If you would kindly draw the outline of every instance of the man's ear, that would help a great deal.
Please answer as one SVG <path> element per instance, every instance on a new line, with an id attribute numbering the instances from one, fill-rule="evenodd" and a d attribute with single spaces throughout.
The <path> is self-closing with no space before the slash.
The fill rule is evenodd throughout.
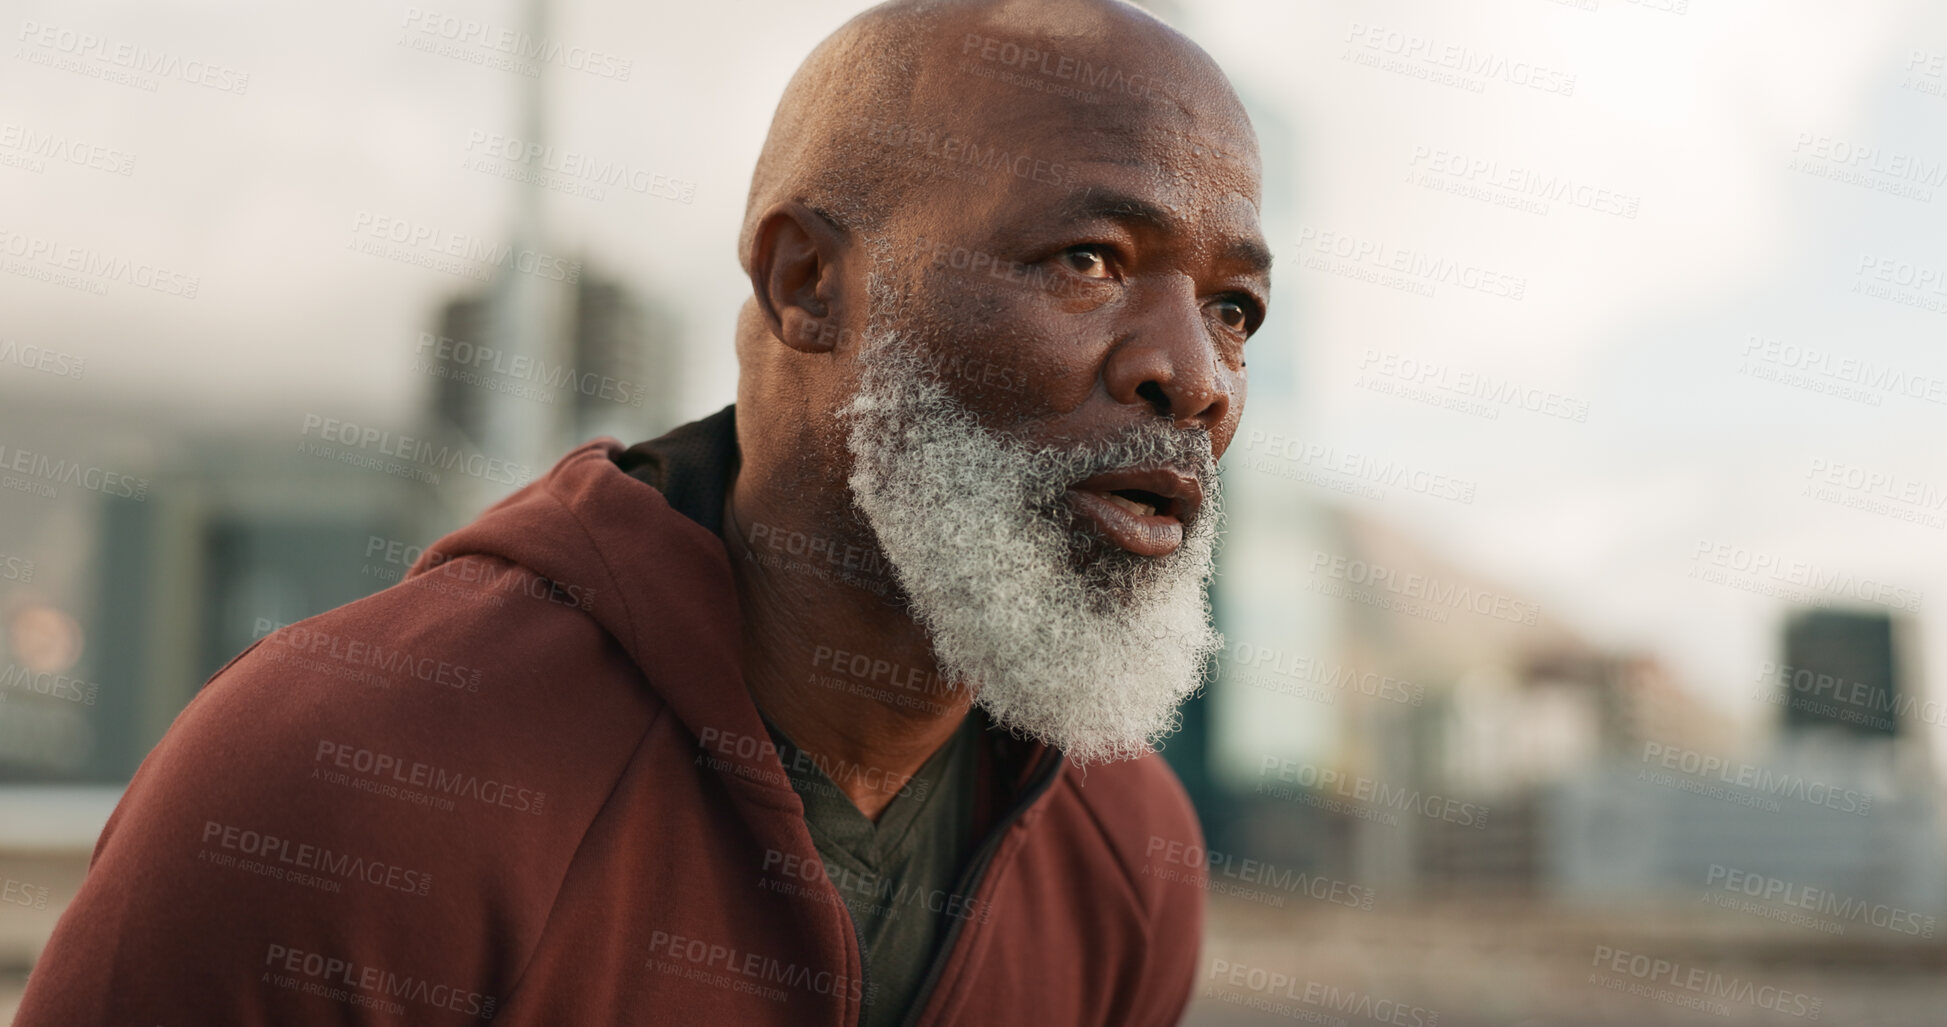
<path id="1" fill-rule="evenodd" d="M 852 250 L 849 234 L 814 209 L 789 199 L 775 205 L 763 215 L 753 235 L 750 276 L 758 309 L 772 335 L 789 347 L 804 353 L 829 353 L 839 341 L 845 305 L 843 267 Z"/>

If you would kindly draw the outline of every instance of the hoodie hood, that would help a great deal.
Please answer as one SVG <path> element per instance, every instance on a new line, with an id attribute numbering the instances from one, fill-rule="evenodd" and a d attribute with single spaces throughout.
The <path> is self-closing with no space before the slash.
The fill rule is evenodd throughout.
<path id="1" fill-rule="evenodd" d="M 581 607 L 624 647 L 659 697 L 711 754 L 733 764 L 727 775 L 796 806 L 800 803 L 769 744 L 769 737 L 744 684 L 740 658 L 741 615 L 727 552 L 719 534 L 724 500 L 738 464 L 732 407 L 627 450 L 614 438 L 598 438 L 571 451 L 544 476 L 511 495 L 422 555 L 407 577 L 428 573 L 448 562 L 467 557 L 504 561 L 543 578 L 529 590 L 539 596 Z"/>

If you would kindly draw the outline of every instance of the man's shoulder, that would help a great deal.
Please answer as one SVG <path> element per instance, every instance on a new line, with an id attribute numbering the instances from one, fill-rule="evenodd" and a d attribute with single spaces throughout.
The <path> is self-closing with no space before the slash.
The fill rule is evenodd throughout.
<path id="1" fill-rule="evenodd" d="M 441 994 L 491 1014 L 498 989 L 517 979 L 551 914 L 560 883 L 661 710 L 626 654 L 587 614 L 553 598 L 441 591 L 426 582 L 473 589 L 456 563 L 305 621 L 277 627 L 218 673 L 190 703 L 139 769 L 102 835 L 87 879 L 50 946 L 49 974 L 36 973 L 42 1007 L 100 1008 L 104 1022 L 137 1009 L 192 1009 L 209 1021 L 246 1019 L 236 1010 L 283 1008 L 287 988 L 319 986 L 305 966 L 365 967 L 376 977 L 436 982 Z M 112 944 L 149 953 L 111 996 L 95 996 L 100 974 L 89 954 Z M 526 589 L 530 574 L 518 573 L 500 587 Z"/>
<path id="2" fill-rule="evenodd" d="M 126 847 L 149 850 L 166 838 L 225 846 L 269 838 L 299 851 L 359 852 L 367 860 L 411 866 L 454 883 L 520 891 L 494 863 L 507 854 L 545 865 L 566 860 L 661 709 L 627 655 L 592 618 L 534 584 L 533 574 L 499 561 L 469 556 L 319 616 L 273 629 L 210 680 L 143 763 L 102 840 L 99 856 L 119 834 Z"/>
<path id="3" fill-rule="evenodd" d="M 1197 820 L 1195 809 L 1179 777 L 1159 753 L 1151 751 L 1138 758 L 1088 766 L 1080 771 L 1070 767 L 1064 776 L 1069 786 L 1100 820 L 1120 833 L 1126 830 L 1196 830 Z"/>
<path id="4" fill-rule="evenodd" d="M 473 555 L 447 562 L 380 592 L 303 621 L 273 628 L 211 680 L 170 731 L 169 748 L 245 766 L 281 768 L 295 759 L 304 769 L 387 770 L 388 784 L 423 787 L 426 773 L 438 784 L 488 771 L 500 778 L 545 776 L 551 768 L 573 765 L 584 779 L 602 763 L 619 767 L 661 706 L 622 646 L 584 609 L 580 584 L 551 581 L 501 558 Z M 213 750 L 198 746 L 220 737 L 225 743 Z"/>
<path id="5" fill-rule="evenodd" d="M 1170 854 L 1204 846 L 1198 814 L 1178 776 L 1161 756 L 1152 751 L 1137 759 L 1091 766 L 1082 771 L 1068 767 L 1064 775 L 1066 791 L 1106 843 L 1145 907 L 1152 910 L 1183 890 L 1158 886 L 1165 876 L 1156 872 L 1166 864 Z"/>

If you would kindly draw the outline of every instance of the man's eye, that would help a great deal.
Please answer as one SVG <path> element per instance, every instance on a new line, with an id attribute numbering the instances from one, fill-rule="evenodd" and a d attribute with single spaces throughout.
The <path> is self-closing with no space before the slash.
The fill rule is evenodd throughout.
<path id="1" fill-rule="evenodd" d="M 1106 250 L 1102 246 L 1087 245 L 1070 248 L 1064 251 L 1061 258 L 1069 269 L 1086 277 L 1101 278 L 1109 278 L 1113 276 Z"/>
<path id="2" fill-rule="evenodd" d="M 1221 300 L 1213 305 L 1219 319 L 1225 326 L 1241 333 L 1248 333 L 1251 329 L 1251 311 L 1241 302 L 1234 300 Z"/>

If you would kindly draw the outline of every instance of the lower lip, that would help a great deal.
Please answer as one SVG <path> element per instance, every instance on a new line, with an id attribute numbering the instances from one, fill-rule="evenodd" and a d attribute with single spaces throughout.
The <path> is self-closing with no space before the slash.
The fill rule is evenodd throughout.
<path id="1" fill-rule="evenodd" d="M 1183 524 L 1175 518 L 1161 514 L 1139 515 L 1122 507 L 1100 493 L 1079 489 L 1070 489 L 1073 507 L 1080 518 L 1096 527 L 1110 541 L 1125 550 L 1143 556 L 1158 557 L 1168 555 L 1180 547 L 1183 539 Z"/>

